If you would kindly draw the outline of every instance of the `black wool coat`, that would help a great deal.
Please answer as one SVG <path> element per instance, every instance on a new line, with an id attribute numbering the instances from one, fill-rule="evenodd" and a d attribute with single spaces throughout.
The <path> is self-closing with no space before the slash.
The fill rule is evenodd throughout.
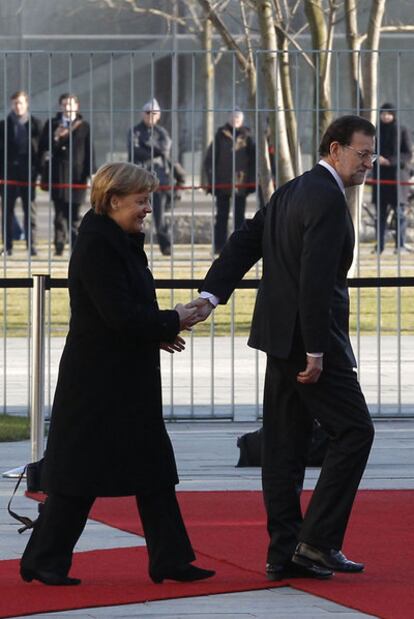
<path id="1" fill-rule="evenodd" d="M 29 155 L 27 155 L 24 167 L 20 169 L 16 179 L 14 176 L 15 170 L 13 163 L 18 160 L 17 143 L 15 139 L 13 122 L 9 113 L 6 120 L 0 121 L 0 178 L 4 179 L 5 159 L 7 159 L 7 180 L 20 180 L 22 179 L 29 180 Z M 31 180 L 34 184 L 39 171 L 39 143 L 42 126 L 41 121 L 32 115 L 29 120 L 25 124 L 25 129 L 27 133 L 27 138 L 29 141 L 29 123 L 30 125 L 31 138 L 30 141 L 31 149 L 30 162 L 31 166 L 30 175 Z M 32 201 L 35 199 L 35 185 L 33 185 L 31 192 Z M 7 133 L 7 143 L 6 140 L 6 131 Z M 21 160 L 18 165 L 21 166 Z"/>
<path id="2" fill-rule="evenodd" d="M 51 196 L 52 200 L 80 204 L 85 200 L 86 188 L 74 187 L 70 189 L 69 185 L 85 185 L 88 179 L 95 170 L 94 155 L 91 145 L 90 125 L 78 114 L 72 125 L 71 135 L 55 139 L 55 131 L 61 123 L 62 113 L 58 114 L 45 124 L 41 135 L 39 148 L 41 161 L 42 187 L 47 191 L 50 177 L 49 161 L 51 157 L 51 173 L 52 187 Z"/>
<path id="3" fill-rule="evenodd" d="M 172 186 L 171 165 L 171 149 L 172 141 L 167 131 L 164 127 L 157 125 L 149 128 L 143 120 L 128 133 L 128 156 L 130 161 L 155 173 L 160 183 L 161 189 Z"/>
<path id="4" fill-rule="evenodd" d="M 378 161 L 374 163 L 373 178 L 380 184 L 374 184 L 372 191 L 372 201 L 376 205 L 378 200 L 383 207 L 407 203 L 410 192 L 410 187 L 407 183 L 410 179 L 411 173 L 412 143 L 410 133 L 405 126 L 400 126 L 400 136 L 398 136 L 399 129 L 397 121 L 395 120 L 391 123 L 386 123 L 380 122 L 378 133 L 378 153 L 389 160 L 390 165 L 379 165 Z M 388 184 L 386 181 L 399 181 L 395 184 Z M 382 185 L 381 181 L 385 181 Z"/>
<path id="5" fill-rule="evenodd" d="M 211 190 L 216 194 L 232 195 L 232 184 L 240 185 L 234 189 L 237 195 L 247 195 L 255 191 L 255 145 L 251 135 L 250 129 L 244 126 L 235 129 L 228 123 L 217 130 L 214 140 L 214 147 L 211 143 L 205 156 L 204 166 L 209 185 L 214 185 Z"/>
<path id="6" fill-rule="evenodd" d="M 165 426 L 162 412 L 159 342 L 173 341 L 179 331 L 179 319 L 177 311 L 159 309 L 156 299 L 154 283 L 143 247 L 144 235 L 127 235 L 110 217 L 95 214 L 91 209 L 83 218 L 69 266 L 69 289 L 71 309 L 70 327 L 60 364 L 45 458 L 43 485 L 45 491 L 76 496 L 120 496 L 166 488 L 178 483 L 174 454 Z"/>

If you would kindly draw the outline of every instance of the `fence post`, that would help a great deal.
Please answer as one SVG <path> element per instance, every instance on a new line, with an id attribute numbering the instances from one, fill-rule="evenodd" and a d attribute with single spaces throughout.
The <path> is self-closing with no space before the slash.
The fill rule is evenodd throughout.
<path id="1" fill-rule="evenodd" d="M 46 279 L 50 276 L 42 274 L 33 275 L 32 310 L 32 347 L 31 370 L 31 406 L 30 410 L 31 428 L 31 463 L 42 459 L 44 448 L 44 362 L 45 356 L 44 352 L 45 346 L 44 338 L 45 316 L 45 301 Z M 26 465 L 22 465 L 3 473 L 1 477 L 10 478 L 18 478 L 24 471 Z"/>
<path id="2" fill-rule="evenodd" d="M 44 350 L 45 344 L 44 340 L 45 320 L 45 301 L 46 279 L 49 276 L 42 274 L 35 274 L 33 278 L 32 311 L 32 352 L 31 375 L 32 379 L 31 386 L 31 462 L 37 461 L 42 458 L 44 449 L 44 361 L 45 357 Z"/>

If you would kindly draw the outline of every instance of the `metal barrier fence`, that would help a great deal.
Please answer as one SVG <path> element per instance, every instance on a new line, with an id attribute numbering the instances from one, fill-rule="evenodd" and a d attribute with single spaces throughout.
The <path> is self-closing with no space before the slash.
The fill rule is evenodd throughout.
<path id="1" fill-rule="evenodd" d="M 9 140 L 17 126 L 4 123 L 0 141 L 0 174 L 2 205 L 2 235 L 5 239 L 7 214 L 14 210 L 21 219 L 21 205 L 27 202 L 26 240 L 14 240 L 10 255 L 5 252 L 0 261 L 0 275 L 6 280 L 31 277 L 36 271 L 50 273 L 52 280 L 65 277 L 71 242 L 69 231 L 76 218 L 73 205 L 80 199 L 77 192 L 88 184 L 95 165 L 134 157 L 134 127 L 142 121 L 142 105 L 156 97 L 162 111 L 159 123 L 166 128 L 171 137 L 169 178 L 164 179 L 163 209 L 171 231 L 171 254 L 161 254 L 153 221 L 146 231 L 150 267 L 157 281 L 169 280 L 160 293 L 163 308 L 194 295 L 193 281 L 203 277 L 214 255 L 216 205 L 214 195 L 205 191 L 223 186 L 213 166 L 211 182 L 201 174 L 209 140 L 229 120 L 229 114 L 241 107 L 255 147 L 253 178 L 241 178 L 236 173 L 236 147 L 231 154 L 230 199 L 229 232 L 234 228 L 237 193 L 241 186 L 254 191 L 247 196 L 246 215 L 251 216 L 261 203 L 258 189 L 260 132 L 269 120 L 279 124 L 279 113 L 268 107 L 261 70 L 265 54 L 259 51 L 253 53 L 258 83 L 253 103 L 244 73 L 239 69 L 235 54 L 221 50 L 210 53 L 216 68 L 209 100 L 203 75 L 206 53 L 198 51 L 103 51 L 73 52 L 5 52 L 0 55 L 0 105 L 4 119 L 10 114 L 10 95 L 24 88 L 30 100 L 29 131 L 35 128 L 32 116 L 39 119 L 44 131 L 42 155 L 27 148 L 26 174 L 16 179 L 8 162 L 11 151 Z M 407 278 L 414 275 L 414 254 L 391 251 L 402 220 L 389 217 L 387 224 L 387 246 L 383 254 L 374 251 L 375 239 L 379 240 L 378 199 L 373 204 L 370 184 L 365 185 L 357 221 L 357 255 L 353 275 L 357 278 L 371 278 L 372 288 L 356 288 L 352 295 L 352 332 L 360 368 L 360 376 L 372 414 L 383 416 L 412 414 L 414 409 L 414 335 L 413 290 L 396 279 L 392 288 L 382 285 L 387 278 Z M 163 360 L 165 414 L 170 418 L 190 418 L 257 419 L 260 415 L 264 359 L 245 345 L 255 294 L 253 281 L 260 277 L 260 264 L 248 275 L 247 288 L 238 290 L 227 309 L 218 309 L 212 322 L 197 328 L 191 336 L 188 352 Z M 2 376 L 0 380 L 0 407 L 6 412 L 27 412 L 33 397 L 30 390 L 31 357 L 33 344 L 30 332 L 34 309 L 29 290 L 4 288 L 0 309 Z M 289 52 L 292 81 L 292 107 L 297 123 L 297 166 L 307 170 L 317 159 L 320 104 L 318 97 L 319 74 L 308 65 L 311 56 L 318 65 L 318 53 L 310 50 L 307 58 L 302 52 Z M 374 53 L 378 55 L 378 103 L 391 99 L 395 104 L 399 127 L 414 127 L 414 110 L 409 85 L 414 50 L 386 50 Z M 65 288 L 52 290 L 46 300 L 45 407 L 50 410 L 59 357 L 67 327 L 68 313 Z M 66 134 L 67 175 L 54 177 L 55 140 L 60 110 L 58 100 L 62 93 L 76 94 L 88 130 L 83 145 L 83 175 L 72 168 L 77 152 L 76 128 Z M 333 116 L 362 111 L 362 101 L 347 88 L 349 50 L 336 50 L 331 53 L 331 110 Z M 56 201 L 52 188 L 63 190 L 68 204 L 64 255 L 54 256 Z M 412 240 L 414 213 L 410 201 L 405 208 L 408 241 Z M 277 138 L 270 154 L 274 156 L 274 182 L 279 183 L 278 155 L 280 144 Z M 413 185 L 396 174 L 397 194 Z M 156 171 L 158 153 L 150 143 L 150 167 Z M 185 180 L 172 176 L 178 162 L 185 168 Z M 174 289 L 177 279 L 188 281 L 188 291 Z M 32 244 L 36 233 L 36 256 L 27 251 Z M 79 211 L 81 215 L 87 207 L 87 192 Z M 227 137 L 236 140 L 234 128 Z M 279 112 L 288 111 L 279 101 Z"/>
<path id="2" fill-rule="evenodd" d="M 216 335 L 214 318 L 205 335 L 190 334 L 189 339 L 189 350 L 176 358 L 171 356 L 162 367 L 166 418 L 174 420 L 258 420 L 261 415 L 261 395 L 265 364 L 265 356 L 246 347 L 245 337 L 235 337 L 232 324 L 230 336 Z M 44 335 L 48 320 L 45 292 L 67 288 L 67 279 L 36 275 L 32 278 L 0 279 L 0 287 L 7 289 L 33 289 L 33 320 L 31 328 L 32 351 L 24 362 L 24 352 L 21 346 L 22 338 L 11 338 L 8 342 L 9 351 L 4 347 L 3 360 L 10 354 L 13 360 L 3 377 L 3 412 L 22 413 L 30 409 L 32 418 L 32 441 L 34 459 L 43 442 L 40 438 L 44 415 L 44 391 L 47 395 L 46 410 L 50 410 L 52 394 L 57 375 L 58 361 L 64 342 L 63 337 L 46 339 Z M 413 352 L 413 338 L 399 341 L 395 338 L 383 340 L 382 367 L 387 368 L 378 383 L 376 369 L 379 364 L 374 338 L 356 337 L 360 378 L 372 416 L 379 417 L 414 415 Z M 356 278 L 348 280 L 350 288 L 359 290 L 414 288 L 414 277 Z M 157 280 L 157 290 L 196 290 L 202 280 Z M 241 282 L 235 295 L 244 291 L 255 291 L 259 282 L 256 278 Z M 28 406 L 25 398 L 26 389 L 21 380 L 26 363 Z M 51 342 L 57 345 L 52 351 Z"/>

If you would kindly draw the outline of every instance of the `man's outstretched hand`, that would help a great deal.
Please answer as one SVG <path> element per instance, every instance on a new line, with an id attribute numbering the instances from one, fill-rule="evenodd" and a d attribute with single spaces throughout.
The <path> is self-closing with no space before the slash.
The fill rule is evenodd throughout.
<path id="1" fill-rule="evenodd" d="M 184 306 L 189 309 L 197 309 L 193 317 L 194 324 L 204 321 L 209 317 L 211 313 L 215 308 L 213 304 L 207 299 L 200 297 L 188 303 Z"/>
<path id="2" fill-rule="evenodd" d="M 177 304 L 174 308 L 177 312 L 179 316 L 180 324 L 180 330 L 191 330 L 192 326 L 198 322 L 196 318 L 197 313 L 196 309 L 189 306 L 181 304 Z"/>

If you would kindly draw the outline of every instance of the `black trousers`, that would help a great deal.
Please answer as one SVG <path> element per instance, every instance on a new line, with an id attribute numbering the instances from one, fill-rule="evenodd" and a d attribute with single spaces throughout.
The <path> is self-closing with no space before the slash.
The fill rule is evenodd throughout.
<path id="1" fill-rule="evenodd" d="M 267 362 L 264 397 L 263 426 L 263 457 L 262 480 L 270 541 L 267 560 L 272 563 L 283 564 L 290 560 L 298 542 L 302 541 L 322 549 L 341 549 L 349 517 L 360 480 L 364 471 L 374 436 L 373 425 L 355 373 L 351 368 L 325 367 L 318 382 L 310 385 L 303 385 L 297 382 L 296 374 L 303 369 L 306 362 L 281 360 L 269 356 Z M 303 484 L 307 446 L 311 436 L 313 418 L 317 419 L 330 437 L 329 447 L 321 469 L 321 473 L 304 518 L 300 504 L 300 496 Z"/>
<path id="2" fill-rule="evenodd" d="M 215 253 L 219 253 L 228 239 L 228 223 L 231 201 L 231 195 L 221 193 L 217 192 L 216 197 L 216 215 L 214 231 L 214 247 Z M 245 218 L 246 196 L 236 194 L 234 200 L 234 229 L 236 230 L 240 228 L 243 223 Z"/>
<path id="3" fill-rule="evenodd" d="M 72 249 L 77 238 L 80 221 L 80 204 L 74 203 L 70 204 L 66 202 L 58 200 L 53 200 L 55 213 L 54 222 L 54 245 L 57 253 L 62 253 L 69 236 L 69 229 L 70 231 L 70 237 L 71 249 Z"/>
<path id="4" fill-rule="evenodd" d="M 75 497 L 56 494 L 50 494 L 42 508 L 21 560 L 21 566 L 26 569 L 50 571 L 63 576 L 67 575 L 71 567 L 73 550 L 85 526 L 89 512 L 96 497 Z M 181 514 L 174 487 L 173 488 L 152 494 L 141 493 L 135 496 L 144 531 L 149 558 L 149 569 L 160 570 L 191 562 L 195 557 Z"/>
<path id="5" fill-rule="evenodd" d="M 377 205 L 376 204 L 378 223 L 378 227 L 376 231 L 377 235 L 377 243 L 378 251 L 381 252 L 385 249 L 385 236 L 388 216 L 391 211 L 394 214 L 396 230 L 395 228 L 395 248 L 404 247 L 405 243 L 406 231 L 407 226 L 405 210 L 405 205 L 403 204 L 397 205 L 388 203 L 384 201 Z"/>
<path id="6" fill-rule="evenodd" d="M 16 200 L 20 197 L 22 202 L 23 216 L 23 222 L 26 244 L 29 249 L 35 249 L 37 227 L 36 223 L 37 214 L 36 205 L 33 199 L 33 187 L 30 191 L 28 187 L 14 185 L 8 185 L 7 189 L 2 185 L 1 190 L 2 216 L 2 236 L 5 249 L 9 251 L 13 249 L 13 232 L 15 216 L 15 208 Z M 27 184 L 28 178 L 24 171 L 20 173 L 17 169 L 11 172 L 11 176 L 14 180 L 23 182 Z"/>
<path id="7" fill-rule="evenodd" d="M 153 217 L 159 246 L 162 252 L 169 249 L 171 244 L 169 225 L 167 224 L 165 216 L 165 209 L 167 201 L 167 192 L 154 192 L 152 198 Z"/>

